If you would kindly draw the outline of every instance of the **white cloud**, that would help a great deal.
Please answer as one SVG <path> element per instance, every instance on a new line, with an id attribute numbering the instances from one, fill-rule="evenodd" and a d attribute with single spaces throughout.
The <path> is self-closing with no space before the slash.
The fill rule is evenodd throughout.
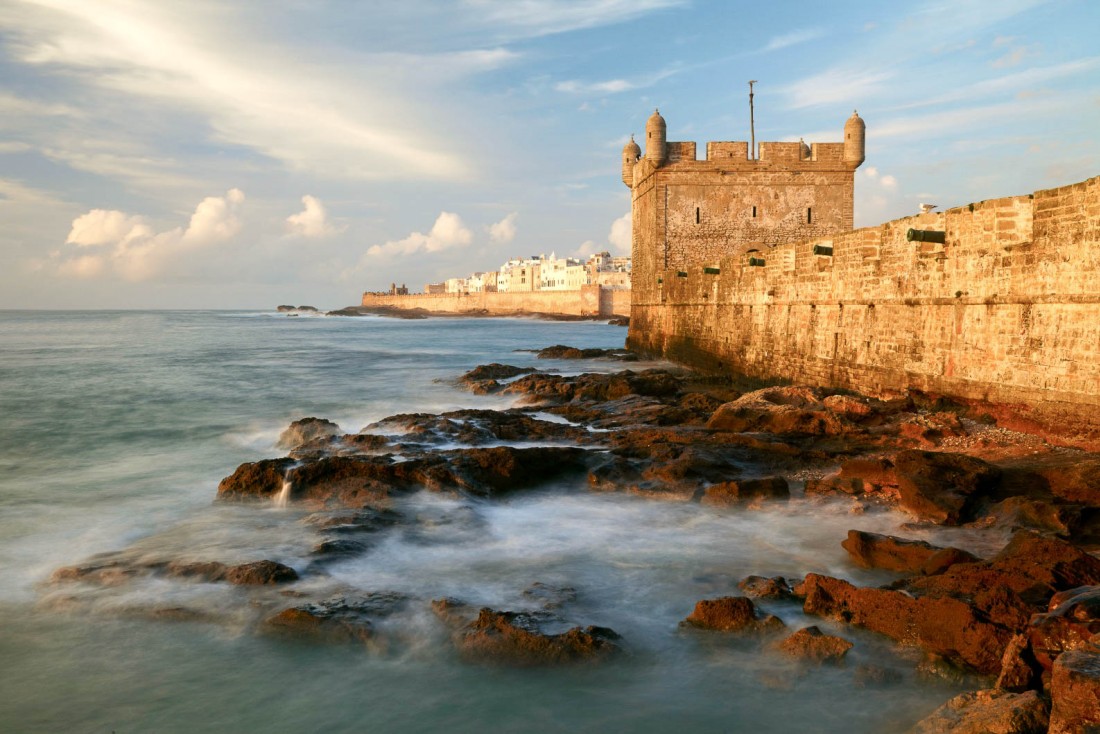
<path id="1" fill-rule="evenodd" d="M 340 229 L 329 223 L 327 216 L 327 210 L 319 199 L 310 195 L 304 195 L 301 200 L 304 206 L 303 211 L 287 217 L 286 222 L 289 231 L 294 235 L 309 238 L 321 238 L 340 233 Z"/>
<path id="2" fill-rule="evenodd" d="M 884 175 L 879 181 L 882 186 L 886 188 L 892 189 L 897 187 L 897 182 L 896 178 L 892 175 Z"/>
<path id="3" fill-rule="evenodd" d="M 515 222 L 518 217 L 518 212 L 512 212 L 498 222 L 494 223 L 489 226 L 489 232 L 490 238 L 493 242 L 503 244 L 509 243 L 514 240 L 517 231 Z"/>
<path id="4" fill-rule="evenodd" d="M 687 0 L 576 0 L 566 3 L 555 0 L 465 0 L 464 4 L 488 22 L 523 36 L 539 36 L 595 27 L 627 21 L 655 11 L 687 4 Z"/>
<path id="5" fill-rule="evenodd" d="M 94 209 L 74 219 L 66 243 L 80 249 L 79 253 L 57 254 L 57 269 L 60 274 L 80 278 L 95 278 L 112 274 L 131 281 L 151 281 L 169 272 L 182 256 L 202 251 L 229 240 L 239 232 L 241 224 L 236 211 L 246 198 L 239 189 L 231 189 L 222 197 L 207 197 L 198 204 L 186 227 L 178 227 L 158 233 L 141 217 L 114 210 Z"/>
<path id="6" fill-rule="evenodd" d="M 621 255 L 630 255 L 632 247 L 632 212 L 628 212 L 621 217 L 617 219 L 612 223 L 608 236 L 608 241 L 617 253 Z"/>
<path id="7" fill-rule="evenodd" d="M 371 257 L 391 255 L 409 255 L 419 252 L 433 253 L 469 245 L 473 241 L 472 233 L 464 224 L 458 214 L 441 211 L 429 233 L 414 232 L 400 240 L 386 242 L 382 245 L 375 245 L 368 249 L 367 256 Z"/>
<path id="8" fill-rule="evenodd" d="M 835 67 L 787 85 L 780 90 L 788 98 L 787 107 L 794 109 L 820 105 L 846 103 L 855 104 L 862 100 L 874 98 L 892 76 L 889 72 L 843 67 Z"/>
<path id="9" fill-rule="evenodd" d="M 767 52 L 786 48 L 812 40 L 820 37 L 825 34 L 823 29 L 803 29 L 771 38 L 763 50 Z"/>

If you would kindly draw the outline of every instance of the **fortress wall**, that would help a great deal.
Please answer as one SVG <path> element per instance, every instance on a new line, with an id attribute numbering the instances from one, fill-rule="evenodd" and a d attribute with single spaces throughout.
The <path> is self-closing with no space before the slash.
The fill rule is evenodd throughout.
<path id="1" fill-rule="evenodd" d="M 917 390 L 990 405 L 1005 416 L 1075 435 L 1087 442 L 1100 443 L 1100 180 L 1099 176 L 1079 184 L 892 221 L 879 226 L 764 250 L 765 267 L 751 267 L 746 256 L 731 256 L 719 261 L 720 274 L 706 274 L 701 267 L 687 267 L 687 278 L 665 269 L 657 288 L 635 288 L 628 345 L 712 371 L 732 371 L 758 377 L 847 388 L 880 396 Z M 946 244 L 906 241 L 908 228 L 946 230 Z M 832 246 L 833 256 L 814 255 L 814 245 Z"/>
<path id="2" fill-rule="evenodd" d="M 365 293 L 362 298 L 362 306 L 415 310 L 420 309 L 436 313 L 506 315 L 524 313 L 575 316 L 628 316 L 630 312 L 630 290 L 615 291 L 595 285 L 572 291 L 492 292 L 461 294 L 412 294 L 400 296 Z"/>

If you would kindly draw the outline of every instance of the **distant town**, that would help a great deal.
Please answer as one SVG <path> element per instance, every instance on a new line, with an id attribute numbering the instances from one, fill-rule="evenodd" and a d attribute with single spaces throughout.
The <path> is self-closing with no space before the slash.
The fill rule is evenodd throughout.
<path id="1" fill-rule="evenodd" d="M 543 291 L 577 291 L 587 285 L 599 285 L 606 289 L 630 290 L 631 257 L 613 257 L 608 251 L 590 255 L 586 260 L 570 257 L 558 258 L 555 253 L 510 259 L 495 271 L 475 272 L 466 277 L 449 278 L 442 282 L 425 284 L 423 294 L 501 293 L 513 293 Z M 392 284 L 386 295 L 409 295 L 411 291 L 404 285 Z"/>

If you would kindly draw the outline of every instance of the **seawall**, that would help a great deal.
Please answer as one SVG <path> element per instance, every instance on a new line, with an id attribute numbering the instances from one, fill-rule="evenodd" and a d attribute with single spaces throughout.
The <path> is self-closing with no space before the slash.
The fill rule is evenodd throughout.
<path id="1" fill-rule="evenodd" d="M 365 293 L 362 299 L 362 307 L 391 308 L 406 310 L 421 310 L 435 313 L 500 315 L 535 314 L 586 317 L 626 317 L 630 315 L 630 290 L 618 290 L 592 285 L 573 291 L 494 292 L 433 294 L 385 295 Z"/>
<path id="2" fill-rule="evenodd" d="M 1100 176 L 1077 184 L 915 216 L 812 241 L 777 246 L 752 256 L 730 257 L 709 268 L 694 267 L 657 273 L 658 288 L 634 286 L 628 346 L 710 371 L 733 372 L 766 379 L 845 388 L 883 397 L 913 390 L 983 405 L 1003 419 L 1047 429 L 1082 444 L 1100 445 Z M 907 241 L 908 229 L 945 231 L 945 243 Z"/>

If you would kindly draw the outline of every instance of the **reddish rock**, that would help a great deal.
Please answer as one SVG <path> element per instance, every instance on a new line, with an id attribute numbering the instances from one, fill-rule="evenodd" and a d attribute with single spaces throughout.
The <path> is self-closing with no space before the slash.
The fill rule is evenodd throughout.
<path id="1" fill-rule="evenodd" d="M 1042 669 L 1035 657 L 1027 634 L 1017 634 L 1010 641 L 1005 650 L 1002 658 L 1001 671 L 995 685 L 997 689 L 1018 692 L 1034 689 L 1042 690 Z"/>
<path id="2" fill-rule="evenodd" d="M 745 394 L 733 401 L 722 405 L 715 411 L 707 425 L 709 430 L 735 432 L 760 432 L 780 435 L 793 434 L 823 436 L 842 435 L 855 429 L 854 424 L 826 407 L 820 400 L 815 390 L 803 387 L 772 387 Z"/>
<path id="3" fill-rule="evenodd" d="M 909 450 L 898 453 L 894 460 L 901 506 L 922 520 L 944 525 L 958 525 L 970 519 L 976 502 L 992 489 L 1000 475 L 999 469 L 977 458 L 961 454 Z"/>
<path id="4" fill-rule="evenodd" d="M 1058 657 L 1053 666 L 1050 691 L 1052 703 L 1049 733 L 1054 734 L 1094 734 L 1100 731 L 1100 646 L 1087 650 L 1075 650 L 1066 652 Z"/>
<path id="5" fill-rule="evenodd" d="M 702 505 L 722 507 L 734 506 L 748 502 L 763 500 L 784 500 L 789 499 L 790 493 L 787 481 L 781 477 L 767 477 L 763 478 L 729 481 L 712 485 L 706 488 L 700 501 Z"/>
<path id="6" fill-rule="evenodd" d="M 911 729 L 909 734 L 1046 734 L 1049 716 L 1047 704 L 1035 690 L 1018 694 L 1000 690 L 993 689 L 963 693 L 953 698 Z"/>
<path id="7" fill-rule="evenodd" d="M 282 433 L 275 444 L 277 448 L 289 450 L 318 439 L 326 439 L 339 435 L 341 432 L 338 425 L 326 419 L 314 417 L 308 417 L 293 421 Z"/>
<path id="8" fill-rule="evenodd" d="M 298 580 L 298 574 L 291 567 L 269 560 L 263 560 L 234 566 L 226 569 L 224 578 L 227 582 L 238 585 L 267 585 L 283 583 Z"/>
<path id="9" fill-rule="evenodd" d="M 214 561 L 204 562 L 185 562 L 175 561 L 166 565 L 164 571 L 166 575 L 174 577 L 184 578 L 206 582 L 224 581 L 229 568 L 226 564 Z"/>
<path id="10" fill-rule="evenodd" d="M 1013 530 L 1020 529 L 1029 529 L 1052 533 L 1068 538 L 1081 522 L 1083 508 L 1079 505 L 1060 504 L 1040 499 L 1016 496 L 1008 498 L 994 505 L 982 515 L 999 525 L 1005 526 Z"/>
<path id="11" fill-rule="evenodd" d="M 881 494 L 893 497 L 897 492 L 897 480 L 892 461 L 882 458 L 858 458 L 845 461 L 836 472 L 820 479 L 806 481 L 805 490 L 806 494 L 840 494 L 856 496 L 868 494 Z"/>
<path id="12" fill-rule="evenodd" d="M 279 458 L 241 464 L 231 475 L 220 481 L 217 491 L 217 501 L 229 502 L 271 499 L 281 490 L 288 470 L 297 464 L 295 460 L 287 458 Z"/>
<path id="13" fill-rule="evenodd" d="M 486 608 L 480 611 L 478 618 L 454 635 L 454 641 L 459 654 L 465 659 L 479 662 L 527 667 L 603 661 L 621 650 L 616 641 L 621 638 L 611 629 L 591 626 L 584 628 L 576 627 L 562 633 L 550 635 L 542 633 L 535 618 L 525 613 L 499 612 Z"/>
<path id="14" fill-rule="evenodd" d="M 440 453 L 447 463 L 433 468 L 431 472 L 423 472 L 424 485 L 431 489 L 442 488 L 458 488 L 479 496 L 496 496 L 540 485 L 559 476 L 584 471 L 589 453 L 583 449 L 570 447 L 542 447 L 520 448 L 501 446 L 489 448 L 461 449 Z"/>
<path id="15" fill-rule="evenodd" d="M 981 673 L 994 674 L 999 672 L 1002 652 L 1013 634 L 1009 629 L 989 621 L 986 616 L 972 605 L 955 598 L 914 597 L 904 592 L 890 589 L 860 588 L 840 579 L 810 573 L 796 591 L 804 597 L 804 613 L 833 618 L 884 634 L 903 644 L 911 644 L 970 667 Z"/>
<path id="16" fill-rule="evenodd" d="M 842 660 L 849 650 L 853 647 L 853 643 L 840 637 L 825 634 L 816 626 L 809 626 L 798 631 L 776 645 L 777 649 L 787 655 L 815 663 L 836 663 Z"/>
<path id="17" fill-rule="evenodd" d="M 265 620 L 263 630 L 268 633 L 305 640 L 342 643 L 374 643 L 376 634 L 374 620 L 387 616 L 403 606 L 406 600 L 403 595 L 385 592 L 353 596 L 340 596 L 286 609 Z"/>
<path id="18" fill-rule="evenodd" d="M 784 622 L 774 615 L 758 613 L 751 599 L 744 597 L 722 597 L 717 599 L 701 600 L 697 603 L 692 613 L 683 621 L 681 625 L 704 629 L 722 631 L 753 632 L 763 632 L 776 631 L 785 627 Z"/>
<path id="19" fill-rule="evenodd" d="M 1086 647 L 1093 636 L 1100 633 L 1100 586 L 1087 586 L 1073 589 L 1056 595 L 1050 601 L 1050 611 L 1032 617 L 1029 633 L 1031 644 L 1040 665 L 1047 670 L 1051 669 L 1056 659 L 1064 652 Z"/>
<path id="20" fill-rule="evenodd" d="M 923 541 L 902 539 L 896 537 L 854 530 L 849 530 L 847 539 L 841 543 L 855 564 L 864 568 L 880 568 L 912 574 L 925 574 L 929 575 L 941 573 L 955 563 L 970 563 L 980 560 L 975 556 L 958 548 L 941 548 Z"/>
<path id="21" fill-rule="evenodd" d="M 1045 480 L 1049 491 L 1053 496 L 1064 501 L 1100 508 L 1100 454 L 1088 454 L 1064 456 L 1045 462 L 1036 468 L 1035 472 Z"/>

